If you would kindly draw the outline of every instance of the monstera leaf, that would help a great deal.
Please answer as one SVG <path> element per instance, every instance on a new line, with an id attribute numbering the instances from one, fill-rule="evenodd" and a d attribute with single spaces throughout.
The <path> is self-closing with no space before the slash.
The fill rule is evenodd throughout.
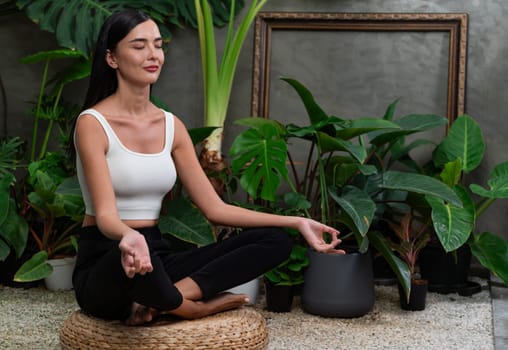
<path id="1" fill-rule="evenodd" d="M 138 0 L 101 0 L 90 0 L 86 1 L 78 0 L 20 0 L 16 3 L 20 9 L 24 11 L 31 20 L 38 24 L 41 29 L 54 33 L 58 42 L 61 46 L 78 50 L 88 56 L 91 52 L 100 29 L 106 18 L 115 12 L 128 7 L 142 10 L 150 16 L 159 24 L 162 36 L 167 40 L 171 37 L 169 26 L 187 23 L 196 26 L 196 12 L 193 2 L 188 0 L 154 0 L 150 1 Z M 214 21 L 216 25 L 224 25 L 229 18 L 230 0 L 213 0 L 209 2 L 213 9 Z M 240 10 L 243 5 L 243 0 L 237 2 L 236 9 Z"/>

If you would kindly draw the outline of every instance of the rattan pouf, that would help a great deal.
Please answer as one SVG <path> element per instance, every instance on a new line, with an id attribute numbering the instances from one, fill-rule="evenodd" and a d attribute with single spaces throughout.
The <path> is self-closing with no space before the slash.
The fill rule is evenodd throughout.
<path id="1" fill-rule="evenodd" d="M 195 320 L 177 320 L 161 319 L 147 326 L 130 327 L 124 325 L 119 321 L 110 321 L 98 319 L 87 315 L 79 310 L 72 313 L 64 322 L 60 331 L 60 342 L 62 349 L 154 349 L 266 349 L 268 344 L 268 332 L 264 318 L 259 312 L 248 307 L 244 307 Z"/>

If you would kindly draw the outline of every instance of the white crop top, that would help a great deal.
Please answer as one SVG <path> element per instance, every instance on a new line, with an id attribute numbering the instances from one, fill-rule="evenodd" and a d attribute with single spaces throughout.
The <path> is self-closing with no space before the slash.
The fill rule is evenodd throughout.
<path id="1" fill-rule="evenodd" d="M 176 169 L 171 154 L 174 135 L 174 120 L 172 114 L 165 111 L 165 145 L 162 152 L 151 154 L 134 152 L 124 146 L 103 115 L 93 109 L 89 109 L 82 112 L 78 118 L 85 114 L 93 115 L 102 125 L 108 140 L 108 147 L 106 158 L 116 199 L 116 203 L 119 215 L 122 220 L 151 220 L 158 219 L 160 213 L 162 201 L 165 194 L 171 190 L 176 180 Z M 77 154 L 76 164 L 78 177 L 86 209 L 86 214 L 95 216 L 95 211 L 83 171 L 81 160 Z"/>

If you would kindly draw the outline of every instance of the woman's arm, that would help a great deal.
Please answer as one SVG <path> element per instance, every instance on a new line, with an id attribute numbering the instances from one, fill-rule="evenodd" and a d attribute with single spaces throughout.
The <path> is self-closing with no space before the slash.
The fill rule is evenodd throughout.
<path id="1" fill-rule="evenodd" d="M 185 127 L 179 119 L 175 117 L 175 135 L 173 149 L 173 155 L 179 178 L 193 202 L 212 223 L 236 227 L 274 226 L 297 229 L 314 249 L 324 252 L 343 252 L 334 250 L 336 245 L 340 243 L 338 236 L 339 232 L 333 228 L 310 219 L 293 216 L 284 216 L 258 212 L 225 203 L 216 193 L 198 161 L 194 147 Z M 329 233 L 332 237 L 332 241 L 328 244 L 322 239 L 325 232 Z"/>
<path id="2" fill-rule="evenodd" d="M 81 160 L 86 181 L 95 210 L 95 221 L 100 231 L 111 239 L 120 241 L 119 247 L 122 252 L 122 263 L 127 276 L 132 277 L 136 273 L 143 274 L 152 270 L 148 249 L 144 237 L 137 231 L 129 227 L 120 219 L 116 205 L 115 197 L 105 156 L 108 148 L 108 143 L 106 135 L 99 122 L 92 116 L 83 115 L 79 118 L 76 125 L 76 148 Z"/>

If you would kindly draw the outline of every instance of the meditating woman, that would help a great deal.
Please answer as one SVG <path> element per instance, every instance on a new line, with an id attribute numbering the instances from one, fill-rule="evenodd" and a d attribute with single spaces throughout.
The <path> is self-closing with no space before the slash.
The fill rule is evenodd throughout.
<path id="1" fill-rule="evenodd" d="M 84 110 L 77 118 L 74 131 L 77 171 L 87 212 L 79 236 L 78 257 L 73 277 L 76 298 L 82 310 L 97 317 L 124 320 L 127 325 L 137 325 L 149 322 L 162 311 L 188 319 L 198 318 L 241 306 L 249 302 L 247 296 L 221 292 L 259 276 L 287 259 L 291 249 L 291 241 L 282 227 L 297 229 L 314 249 L 322 252 L 343 253 L 337 246 L 340 242 L 336 229 L 306 218 L 274 215 L 252 211 L 223 202 L 213 188 L 198 162 L 193 144 L 182 121 L 171 113 L 160 109 L 150 102 L 151 86 L 157 81 L 164 63 L 163 41 L 156 23 L 143 13 L 135 10 L 124 10 L 109 17 L 101 29 L 96 47 Z M 176 254 L 171 253 L 157 226 L 162 200 L 175 183 L 177 175 L 193 202 L 212 223 L 243 228 L 241 234 L 201 248 Z M 327 244 L 323 238 L 325 231 L 333 237 Z"/>

